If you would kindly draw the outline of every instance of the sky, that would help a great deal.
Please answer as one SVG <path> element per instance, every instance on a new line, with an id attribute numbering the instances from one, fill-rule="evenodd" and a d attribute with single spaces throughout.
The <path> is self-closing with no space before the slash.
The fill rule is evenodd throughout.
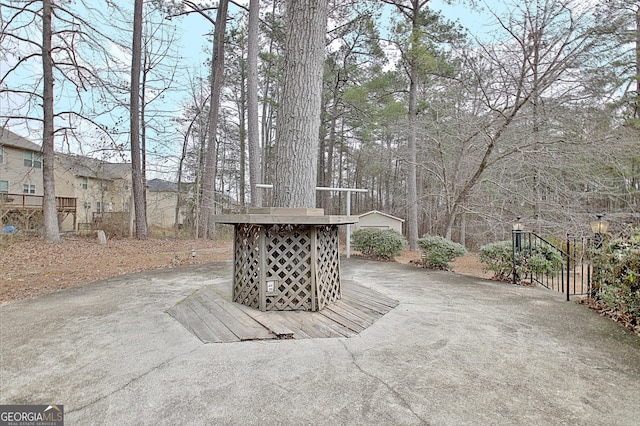
<path id="1" fill-rule="evenodd" d="M 181 38 L 184 55 L 196 61 L 203 62 L 210 56 L 203 51 L 208 44 L 206 36 L 213 29 L 211 24 L 202 17 L 196 14 L 192 14 L 184 17 L 180 25 L 183 30 L 183 34 Z M 452 5 L 443 0 L 431 0 L 430 7 L 434 10 L 439 10 L 448 19 L 454 21 L 458 20 L 462 26 L 468 28 L 474 34 L 481 34 L 490 30 L 491 16 L 485 12 L 472 10 L 467 6 L 461 5 L 459 1 Z M 238 8 L 231 4 L 229 13 L 237 13 Z M 385 5 L 386 9 L 392 6 Z"/>
<path id="2" fill-rule="evenodd" d="M 209 57 L 207 50 L 210 46 L 210 38 L 206 35 L 213 30 L 212 24 L 197 13 L 193 13 L 176 20 L 180 37 L 180 54 L 186 59 L 187 67 L 191 69 L 201 68 L 206 76 L 207 70 L 201 66 Z M 484 31 L 488 28 L 483 24 L 489 20 L 487 16 L 483 16 L 465 6 L 457 5 L 448 5 L 444 0 L 432 0 L 429 5 L 436 10 L 441 10 L 443 15 L 450 20 L 458 20 L 463 26 L 471 29 L 474 34 Z M 172 109 L 179 110 L 186 95 L 172 94 L 168 101 L 174 103 Z M 230 5 L 229 15 L 238 14 L 237 6 Z M 41 142 L 37 139 L 38 131 L 29 136 L 36 142 Z M 56 149 L 62 149 L 62 143 L 56 143 Z M 19 133 L 28 136 L 18 129 L 14 129 Z M 187 74 L 182 71 L 181 76 Z M 62 86 L 56 86 L 57 90 Z M 248 4 L 248 0 L 243 1 Z M 126 62 L 126 58 L 121 58 Z M 115 157 L 113 161 L 118 161 Z"/>

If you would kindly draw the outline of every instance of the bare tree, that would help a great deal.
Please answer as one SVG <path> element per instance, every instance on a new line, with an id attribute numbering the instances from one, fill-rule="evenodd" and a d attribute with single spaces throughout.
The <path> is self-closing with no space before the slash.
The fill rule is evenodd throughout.
<path id="1" fill-rule="evenodd" d="M 145 240 L 147 236 L 146 209 L 144 199 L 144 192 L 142 167 L 141 162 L 140 137 L 140 83 L 142 50 L 143 0 L 135 0 L 134 7 L 131 77 L 130 102 L 130 139 L 132 167 L 132 178 L 133 206 L 135 210 L 135 235 L 137 239 Z"/>
<path id="2" fill-rule="evenodd" d="M 586 13 L 576 12 L 571 2 L 548 0 L 543 2 L 526 0 L 517 4 L 508 16 L 495 15 L 500 30 L 493 33 L 501 39 L 492 43 L 480 42 L 480 50 L 467 51 L 462 68 L 472 73 L 460 75 L 459 81 L 467 86 L 470 95 L 467 103 L 474 106 L 477 113 L 473 119 L 476 125 L 457 137 L 469 146 L 474 146 L 475 160 L 468 158 L 463 173 L 457 176 L 457 185 L 451 188 L 445 228 L 449 236 L 456 218 L 487 171 L 499 165 L 507 158 L 516 157 L 545 173 L 543 159 L 549 164 L 550 158 L 547 154 L 552 146 L 563 142 L 562 130 L 558 127 L 554 136 L 549 133 L 543 142 L 542 123 L 543 107 L 559 102 L 568 104 L 584 102 L 581 69 L 593 55 L 597 55 L 599 44 L 591 21 Z M 534 212 L 540 212 L 539 198 L 543 192 L 541 175 L 537 173 L 537 179 L 528 186 Z"/>
<path id="3" fill-rule="evenodd" d="M 95 22 L 102 22 L 100 11 L 79 1 L 74 9 L 64 2 L 24 2 L 8 0 L 0 3 L 2 16 L 0 32 L 1 43 L 0 52 L 6 64 L 0 73 L 0 93 L 4 107 L 2 113 L 3 125 L 30 130 L 33 126 L 42 130 L 44 163 L 43 178 L 45 221 L 45 239 L 55 241 L 59 238 L 56 206 L 52 167 L 56 141 L 82 148 L 84 134 L 113 141 L 112 136 L 98 120 L 103 102 L 93 102 L 96 98 L 102 101 L 114 95 L 107 83 L 110 63 L 115 61 L 109 49 L 120 46 L 113 38 L 101 31 Z M 41 60 L 42 73 L 33 73 L 34 60 Z M 59 89 L 53 97 L 53 86 Z"/>
<path id="4" fill-rule="evenodd" d="M 216 157 L 216 138 L 221 87 L 224 74 L 224 43 L 228 6 L 228 0 L 221 0 L 218 7 L 215 23 L 214 42 L 212 57 L 211 84 L 211 91 L 209 115 L 209 128 L 202 188 L 202 201 L 198 229 L 198 238 L 211 238 L 216 228 L 211 216 L 215 213 L 215 195 Z"/>
<path id="5" fill-rule="evenodd" d="M 249 167 L 249 177 L 251 205 L 255 207 L 262 205 L 262 193 L 255 185 L 259 183 L 261 175 L 261 165 L 258 112 L 258 64 L 259 42 L 259 14 L 260 0 L 250 0 L 249 9 L 248 32 L 247 73 L 247 108 Z"/>
<path id="6" fill-rule="evenodd" d="M 52 28 L 51 21 L 52 17 L 51 0 L 43 0 L 42 19 L 42 34 L 43 38 L 42 47 L 43 81 L 43 138 L 42 142 L 43 158 L 43 182 L 44 198 L 43 203 L 44 225 L 44 237 L 47 242 L 60 242 L 60 237 L 55 193 L 54 176 L 54 105 L 53 90 L 54 84 L 52 50 Z"/>
<path id="7" fill-rule="evenodd" d="M 2 15 L 2 27 L 0 32 L 2 58 L 9 65 L 3 68 L 0 78 L 0 92 L 3 98 L 3 125 L 17 123 L 30 127 L 30 123 L 35 122 L 42 126 L 44 239 L 50 242 L 56 242 L 60 240 L 53 170 L 54 164 L 55 138 L 56 132 L 69 130 L 74 116 L 88 121 L 80 109 L 55 111 L 53 88 L 56 81 L 69 82 L 75 89 L 79 98 L 89 82 L 99 84 L 95 70 L 82 60 L 82 56 L 79 52 L 79 46 L 87 42 L 96 40 L 101 35 L 90 24 L 62 5 L 52 4 L 51 0 L 39 2 L 4 2 L 0 4 Z M 35 79 L 29 69 L 29 79 L 22 74 L 36 58 L 41 60 L 42 75 Z M 57 127 L 55 120 L 65 116 L 67 123 L 64 127 Z M 60 24 L 55 30 L 53 20 L 54 13 Z"/>

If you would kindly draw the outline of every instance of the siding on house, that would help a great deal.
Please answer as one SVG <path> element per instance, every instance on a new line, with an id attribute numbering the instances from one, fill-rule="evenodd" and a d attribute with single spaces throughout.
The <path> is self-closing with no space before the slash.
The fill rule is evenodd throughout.
<path id="1" fill-rule="evenodd" d="M 26 194 L 39 196 L 43 196 L 43 181 L 41 149 L 40 146 L 6 129 L 0 129 L 0 150 L 2 151 L 0 165 L 0 185 L 0 189 L 6 188 L 6 192 L 10 194 Z"/>
<path id="2" fill-rule="evenodd" d="M 55 157 L 55 166 L 54 171 L 56 190 L 58 196 L 77 198 L 77 222 L 81 224 L 91 224 L 95 215 L 114 212 L 128 212 L 130 199 L 131 165 L 127 163 L 112 163 L 77 155 L 57 153 Z M 62 225 L 63 230 L 68 230 L 70 225 L 65 219 Z"/>
<path id="3" fill-rule="evenodd" d="M 147 222 L 149 226 L 155 226 L 163 228 L 170 228 L 174 226 L 175 220 L 175 211 L 178 200 L 178 188 L 176 183 L 166 181 L 159 179 L 152 179 L 147 182 Z M 184 224 L 184 215 L 181 208 L 178 218 L 178 224 Z"/>
<path id="4" fill-rule="evenodd" d="M 354 230 L 370 228 L 383 229 L 390 229 L 402 233 L 402 229 L 404 221 L 403 219 L 375 210 L 357 216 L 359 217 L 359 222 L 354 225 Z"/>
<path id="5" fill-rule="evenodd" d="M 76 208 L 75 215 L 66 213 L 60 215 L 60 230 L 71 231 L 75 228 L 88 227 L 96 218 L 105 213 L 128 213 L 131 202 L 131 163 L 112 163 L 79 155 L 56 153 L 54 163 L 54 180 L 56 197 L 76 199 Z M 29 200 L 29 207 L 34 209 L 41 208 L 43 192 L 43 183 L 41 147 L 25 138 L 5 129 L 0 129 L 0 193 L 22 195 L 26 187 Z M 178 199 L 177 184 L 159 179 L 153 179 L 147 182 L 147 221 L 150 226 L 168 228 L 174 225 L 176 204 Z M 184 211 L 182 208 L 177 219 L 180 224 L 185 223 Z"/>

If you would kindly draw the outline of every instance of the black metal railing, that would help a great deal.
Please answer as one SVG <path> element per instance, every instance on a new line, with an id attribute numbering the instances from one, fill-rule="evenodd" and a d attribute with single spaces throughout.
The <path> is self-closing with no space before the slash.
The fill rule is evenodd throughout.
<path id="1" fill-rule="evenodd" d="M 531 283 L 565 294 L 567 302 L 572 295 L 589 295 L 593 270 L 589 253 L 591 242 L 589 238 L 567 237 L 563 243 L 555 244 L 532 232 L 524 231 L 512 231 L 513 270 L 512 276 L 514 284 Z"/>

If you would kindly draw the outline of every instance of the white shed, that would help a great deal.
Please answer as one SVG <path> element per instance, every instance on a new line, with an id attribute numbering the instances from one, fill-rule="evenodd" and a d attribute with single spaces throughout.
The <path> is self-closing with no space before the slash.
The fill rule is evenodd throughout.
<path id="1" fill-rule="evenodd" d="M 373 210 L 358 216 L 359 218 L 359 222 L 353 225 L 355 230 L 368 228 L 385 229 L 390 229 L 402 234 L 402 228 L 404 220 L 400 218 L 375 210 Z"/>

